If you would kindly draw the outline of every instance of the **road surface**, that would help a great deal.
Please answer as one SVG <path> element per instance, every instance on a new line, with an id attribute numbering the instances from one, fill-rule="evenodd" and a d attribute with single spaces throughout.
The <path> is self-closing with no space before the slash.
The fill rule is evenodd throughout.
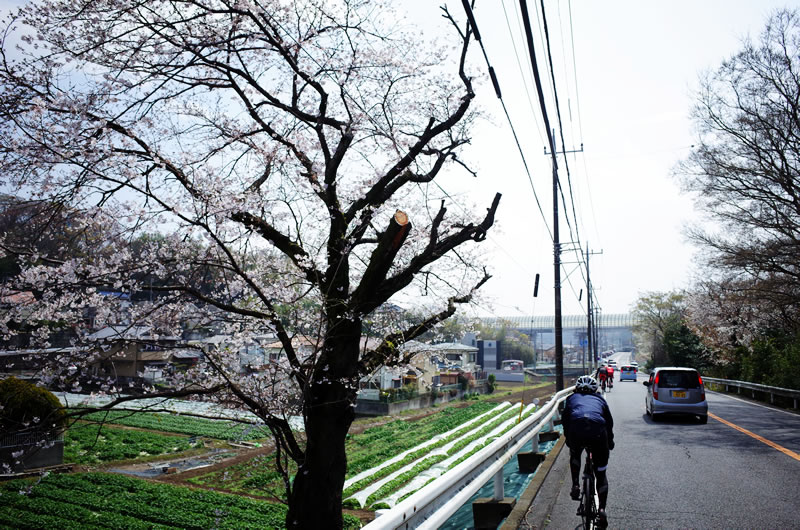
<path id="1" fill-rule="evenodd" d="M 615 420 L 616 449 L 612 452 L 608 473 L 610 492 L 608 504 L 609 528 L 672 528 L 767 529 L 800 528 L 800 415 L 707 391 L 710 415 L 706 426 L 690 418 L 671 418 L 654 422 L 644 412 L 644 375 L 640 375 L 638 382 L 620 382 L 616 373 L 614 390 L 606 396 Z M 564 449 L 532 508 L 538 511 L 539 528 L 563 529 L 580 528 L 580 519 L 574 514 L 578 504 L 569 498 L 568 451 Z"/>

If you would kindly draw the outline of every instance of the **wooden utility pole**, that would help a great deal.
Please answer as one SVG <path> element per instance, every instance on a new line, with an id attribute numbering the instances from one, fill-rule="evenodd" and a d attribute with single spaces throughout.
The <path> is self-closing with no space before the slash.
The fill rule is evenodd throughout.
<path id="1" fill-rule="evenodd" d="M 590 357 L 589 368 L 589 372 L 593 373 L 596 360 L 593 351 L 592 326 L 592 297 L 589 264 L 589 256 L 590 254 L 587 240 L 586 261 L 586 272 L 587 294 L 587 344 Z"/>
<path id="2" fill-rule="evenodd" d="M 586 264 L 587 300 L 587 326 L 588 348 L 591 356 L 590 371 L 597 368 L 597 357 L 595 336 L 593 330 L 596 326 L 594 320 L 594 316 L 593 299 L 590 274 L 589 261 L 590 255 L 602 254 L 602 250 L 599 252 L 589 252 L 588 241 L 585 260 Z"/>
<path id="3" fill-rule="evenodd" d="M 558 196 L 558 178 L 555 139 L 554 129 L 550 135 L 552 162 L 553 203 L 554 281 L 555 294 L 554 323 L 555 345 L 556 379 L 556 391 L 564 390 L 563 355 L 563 338 L 561 304 L 561 276 L 560 271 L 561 267 L 559 231 Z"/>

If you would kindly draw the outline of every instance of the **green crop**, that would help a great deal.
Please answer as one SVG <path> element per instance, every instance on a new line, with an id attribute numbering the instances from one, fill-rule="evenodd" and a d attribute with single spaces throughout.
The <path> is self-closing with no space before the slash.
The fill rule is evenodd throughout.
<path id="1" fill-rule="evenodd" d="M 158 455 L 185 451 L 203 444 L 199 442 L 190 442 L 187 438 L 133 430 L 116 428 L 91 424 L 75 424 L 67 430 L 65 438 L 64 453 L 64 462 L 83 464 L 89 464 L 119 460 L 134 459 L 143 456 Z"/>
<path id="2" fill-rule="evenodd" d="M 221 420 L 213 420 L 173 414 L 141 412 L 117 411 L 116 410 L 91 413 L 82 417 L 85 419 L 98 422 L 112 423 L 134 427 L 167 432 L 171 432 L 218 439 L 246 441 L 260 439 L 270 436 L 269 430 L 264 426 L 257 426 L 250 424 Z"/>
<path id="3" fill-rule="evenodd" d="M 95 473 L 72 475 L 50 475 L 31 487 L 32 482 L 20 480 L 0 484 L 0 528 L 53 528 L 75 530 L 90 528 L 161 529 L 173 528 L 196 529 L 285 528 L 286 507 L 233 495 L 149 482 L 126 476 Z M 357 518 L 345 515 L 345 528 L 359 528 L 360 524 Z M 19 491 L 27 491 L 30 486 L 30 492 L 23 495 Z"/>

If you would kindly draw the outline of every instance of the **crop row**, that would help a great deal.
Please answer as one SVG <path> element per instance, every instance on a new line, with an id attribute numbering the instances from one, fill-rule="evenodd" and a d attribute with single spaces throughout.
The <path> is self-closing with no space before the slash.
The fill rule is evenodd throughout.
<path id="1" fill-rule="evenodd" d="M 202 442 L 191 443 L 187 438 L 164 435 L 148 432 L 114 428 L 92 424 L 76 424 L 68 429 L 65 437 L 64 460 L 71 463 L 88 464 L 135 458 L 142 456 L 179 452 L 185 451 L 202 444 Z"/>
<path id="2" fill-rule="evenodd" d="M 352 442 L 348 446 L 348 465 L 347 478 L 374 467 L 385 461 L 430 439 L 437 435 L 445 433 L 486 412 L 498 405 L 484 402 L 475 404 L 461 409 L 446 409 L 441 412 L 414 423 L 403 420 L 397 420 L 388 424 L 368 430 L 361 434 L 352 437 Z"/>
<path id="3" fill-rule="evenodd" d="M 93 421 L 118 424 L 140 428 L 227 440 L 254 440 L 268 437 L 270 433 L 266 427 L 221 420 L 214 420 L 171 414 L 143 412 L 115 411 L 104 411 L 87 414 L 84 419 Z"/>
<path id="4" fill-rule="evenodd" d="M 415 433 L 421 430 L 433 435 L 446 432 L 462 424 L 466 421 L 496 407 L 496 404 L 485 402 L 478 402 L 462 408 L 446 408 L 434 414 L 414 422 L 410 422 L 403 419 L 399 419 L 385 424 L 367 429 L 362 433 L 351 437 L 351 448 L 356 449 L 360 447 L 371 447 L 376 441 L 393 441 L 403 437 L 402 432 Z"/>
<path id="5" fill-rule="evenodd" d="M 421 458 L 437 448 L 445 445 L 477 428 L 474 423 L 453 431 L 449 435 L 408 454 L 400 460 L 391 464 L 378 468 L 375 472 L 364 478 L 348 486 L 343 492 L 343 499 L 363 489 L 367 486 Z M 499 417 L 507 419 L 515 413 L 513 411 L 508 410 Z M 497 424 L 496 420 L 493 424 Z"/>
<path id="6" fill-rule="evenodd" d="M 488 445 L 496 439 L 501 433 L 494 436 L 488 437 L 478 443 L 468 451 L 462 454 L 456 459 L 450 462 L 446 470 L 443 471 L 443 474 L 450 470 Z M 396 501 L 400 502 L 422 488 L 434 481 L 438 477 L 434 477 L 418 488 L 407 492 Z M 534 412 L 534 409 L 529 409 L 521 415 L 523 419 L 527 417 Z M 448 454 L 454 454 L 454 451 L 451 450 Z"/>
<path id="7" fill-rule="evenodd" d="M 377 490 L 368 496 L 365 502 L 365 506 L 370 506 L 378 500 L 382 499 L 402 486 L 422 472 L 439 462 L 447 458 L 447 455 L 434 455 L 421 461 L 411 469 L 399 475 L 395 478 L 382 486 Z"/>
<path id="8" fill-rule="evenodd" d="M 440 433 L 447 432 L 484 413 L 497 407 L 494 403 L 478 402 L 467 407 L 443 409 L 427 417 L 417 421 L 399 419 L 348 436 L 346 448 L 348 459 L 348 477 L 353 476 L 364 470 L 371 469 L 407 450 L 412 449 Z M 285 495 L 285 488 L 282 480 L 275 469 L 274 454 L 255 457 L 252 461 L 243 462 L 220 470 L 195 477 L 189 480 L 193 484 L 268 498 L 275 497 L 280 498 Z M 426 454 L 429 448 L 408 460 L 404 459 L 401 464 L 393 464 L 380 476 L 384 476 L 405 466 Z M 378 479 L 373 477 L 363 487 Z"/>
<path id="9" fill-rule="evenodd" d="M 242 493 L 256 496 L 281 498 L 285 496 L 285 487 L 282 477 L 275 467 L 274 453 L 267 455 L 259 455 L 250 460 L 229 466 L 223 469 L 188 479 L 190 483 L 206 487 L 215 487 L 238 493 Z M 296 464 L 290 460 L 288 464 L 290 473 L 296 472 Z"/>
<path id="10" fill-rule="evenodd" d="M 436 455 L 425 459 L 411 469 L 401 474 L 385 484 L 366 499 L 364 506 L 370 506 L 376 501 L 385 497 L 408 482 L 412 478 L 440 461 L 447 459 L 459 453 L 464 447 L 485 436 L 507 421 L 520 413 L 515 407 L 505 412 L 492 421 L 486 424 L 460 440 L 448 449 L 446 455 Z M 368 478 L 358 483 L 365 483 L 361 488 L 378 479 L 369 480 Z M 524 413 L 524 418 L 533 413 L 534 409 L 532 408 Z M 477 445 L 481 448 L 487 444 L 488 440 Z M 348 488 L 349 496 L 356 492 Z M 457 462 L 463 461 L 466 457 L 460 457 Z M 468 453 L 473 454 L 478 450 L 473 449 Z M 506 431 L 514 425 L 508 425 Z M 455 437 L 448 437 L 451 442 Z M 455 464 L 451 464 L 448 469 L 452 468 Z"/>
<path id="11" fill-rule="evenodd" d="M 0 505 L 0 524 L 24 528 L 82 528 L 103 527 L 140 529 L 151 528 L 179 528 L 194 529 L 217 528 L 284 528 L 287 507 L 232 495 L 146 482 L 135 478 L 97 473 L 76 475 L 52 475 L 45 478 L 26 495 L 18 494 L 30 484 L 23 481 L 14 481 L 1 485 L 0 490 L 3 501 Z M 359 527 L 356 518 L 346 517 L 345 527 Z"/>

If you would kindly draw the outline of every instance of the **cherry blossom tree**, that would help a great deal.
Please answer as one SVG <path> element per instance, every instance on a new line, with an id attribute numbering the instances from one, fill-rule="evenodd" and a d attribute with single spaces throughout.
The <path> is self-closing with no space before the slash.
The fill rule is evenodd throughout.
<path id="1" fill-rule="evenodd" d="M 800 329 L 800 270 L 797 265 L 800 254 L 800 140 L 800 82 L 797 75 L 800 64 L 800 11 L 786 9 L 773 12 L 758 39 L 744 41 L 740 50 L 702 78 L 692 113 L 697 135 L 696 148 L 676 169 L 685 189 L 693 194 L 696 204 L 712 222 L 705 227 L 693 227 L 688 235 L 703 250 L 704 280 L 716 281 L 713 291 L 729 288 L 728 298 L 760 309 L 751 313 L 759 322 L 794 330 Z"/>
<path id="2" fill-rule="evenodd" d="M 199 0 L 184 1 L 44 0 L 22 8 L 6 21 L 0 60 L 0 169 L 8 194 L 82 212 L 76 219 L 87 233 L 105 233 L 92 252 L 49 255 L 0 239 L 3 249 L 19 256 L 22 269 L 12 289 L 37 293 L 35 300 L 3 315 L 4 322 L 20 318 L 71 325 L 76 341 L 70 364 L 81 369 L 104 355 L 104 348 L 85 348 L 99 325 L 124 324 L 129 330 L 145 325 L 163 335 L 178 335 L 188 321 L 229 335 L 228 347 L 208 355 L 202 369 L 174 375 L 171 390 L 148 395 L 203 396 L 254 412 L 275 435 L 277 461 L 286 473 L 289 527 L 318 528 L 341 525 L 341 494 L 346 468 L 344 441 L 353 418 L 358 379 L 382 364 L 404 362 L 397 346 L 443 322 L 489 278 L 476 253 L 494 221 L 500 195 L 496 195 L 482 214 L 447 209 L 447 197 L 429 184 L 448 167 L 473 179 L 476 175 L 460 156 L 475 117 L 473 80 L 466 67 L 471 30 L 444 8 L 441 12 L 454 40 L 442 46 L 422 40 L 418 32 L 404 30 L 386 3 L 361 1 Z M 417 284 L 429 294 L 431 314 L 417 321 L 394 325 L 376 345 L 361 342 L 362 323 L 382 304 L 402 294 L 413 298 Z M 285 356 L 258 373 L 243 378 L 235 353 L 260 333 L 275 333 Z M 154 295 L 121 311 L 118 300 L 102 294 L 106 290 Z M 43 382 L 68 382 L 70 375 L 51 367 L 42 374 Z M 289 415 L 301 414 L 305 428 L 302 436 L 290 428 Z M 285 465 L 288 458 L 298 463 L 296 477 L 291 482 Z M 87 306 L 95 311 L 92 327 L 84 320 Z"/>

